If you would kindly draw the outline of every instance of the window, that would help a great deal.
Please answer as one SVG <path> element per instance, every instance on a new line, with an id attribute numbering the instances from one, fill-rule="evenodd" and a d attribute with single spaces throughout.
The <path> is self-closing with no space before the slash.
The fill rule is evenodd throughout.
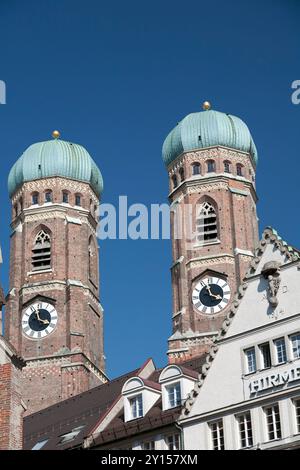
<path id="1" fill-rule="evenodd" d="M 243 166 L 239 164 L 238 163 L 236 167 L 237 171 L 237 175 L 239 176 L 243 176 Z"/>
<path id="2" fill-rule="evenodd" d="M 282 364 L 286 362 L 287 360 L 287 356 L 285 340 L 284 338 L 279 338 L 281 339 L 274 340 L 275 350 L 276 348 L 277 360 L 277 364 Z"/>
<path id="3" fill-rule="evenodd" d="M 48 441 L 48 440 L 49 439 L 37 442 L 31 450 L 39 450 L 43 448 Z"/>
<path id="4" fill-rule="evenodd" d="M 17 217 L 18 215 L 18 206 L 16 203 L 14 206 L 14 216 Z"/>
<path id="5" fill-rule="evenodd" d="M 45 194 L 45 202 L 47 203 L 51 203 L 52 201 L 52 193 L 51 191 L 47 191 Z"/>
<path id="6" fill-rule="evenodd" d="M 224 164 L 224 172 L 226 173 L 230 173 L 230 163 L 229 161 L 225 161 Z"/>
<path id="7" fill-rule="evenodd" d="M 270 440 L 281 439 L 281 428 L 280 417 L 279 408 L 278 404 L 265 408 L 266 419 L 267 421 L 268 439 Z"/>
<path id="8" fill-rule="evenodd" d="M 38 233 L 32 251 L 32 270 L 35 271 L 39 270 L 43 270 L 51 268 L 51 240 L 50 235 L 46 233 L 43 230 Z"/>
<path id="9" fill-rule="evenodd" d="M 69 203 L 69 194 L 67 192 L 63 192 L 63 203 L 67 203 L 65 204 Z"/>
<path id="10" fill-rule="evenodd" d="M 256 372 L 257 368 L 256 361 L 255 347 L 245 350 L 245 354 L 247 363 L 247 371 L 248 373 L 252 373 Z"/>
<path id="11" fill-rule="evenodd" d="M 139 395 L 135 397 L 130 399 L 129 398 L 130 412 L 131 419 L 134 419 L 139 418 L 143 416 L 143 406 L 142 395 Z"/>
<path id="12" fill-rule="evenodd" d="M 21 197 L 19 201 L 20 210 L 22 213 L 23 209 L 23 198 Z"/>
<path id="13" fill-rule="evenodd" d="M 207 171 L 208 173 L 213 172 L 215 172 L 216 171 L 215 162 L 214 160 L 210 160 L 208 161 L 207 162 Z"/>
<path id="14" fill-rule="evenodd" d="M 242 448 L 252 447 L 253 445 L 253 439 L 252 424 L 250 411 L 237 417 L 239 428 L 241 447 Z"/>
<path id="15" fill-rule="evenodd" d="M 80 426 L 67 433 L 60 436 L 58 437 L 61 437 L 60 441 L 57 443 L 61 444 L 64 444 L 69 442 L 73 440 L 78 436 L 81 431 L 85 426 Z"/>
<path id="16" fill-rule="evenodd" d="M 266 343 L 259 346 L 259 347 L 261 355 L 261 365 L 262 369 L 266 369 L 271 367 L 271 356 L 270 347 L 269 343 Z"/>
<path id="17" fill-rule="evenodd" d="M 171 385 L 166 387 L 167 394 L 168 398 L 168 408 L 173 408 L 178 406 L 181 405 L 181 391 L 180 382 Z"/>
<path id="18" fill-rule="evenodd" d="M 180 450 L 180 438 L 179 434 L 172 434 L 174 435 L 167 436 L 166 441 L 168 451 L 169 450 Z"/>
<path id="19" fill-rule="evenodd" d="M 179 171 L 180 177 L 181 182 L 183 182 L 185 178 L 184 177 L 184 169 L 182 168 L 181 167 Z"/>
<path id="20" fill-rule="evenodd" d="M 223 450 L 225 449 L 224 442 L 224 437 L 223 420 L 222 420 L 209 424 L 211 430 L 212 444 L 213 450 Z"/>
<path id="21" fill-rule="evenodd" d="M 39 195 L 38 193 L 34 193 L 32 196 L 32 205 L 38 205 L 39 199 Z"/>
<path id="22" fill-rule="evenodd" d="M 155 450 L 155 441 L 147 441 L 149 442 L 145 442 L 142 447 L 143 447 L 143 450 L 147 450 L 147 451 L 151 450 Z"/>
<path id="23" fill-rule="evenodd" d="M 81 197 L 80 195 L 76 195 L 75 198 L 75 205 L 77 206 L 81 206 Z"/>
<path id="24" fill-rule="evenodd" d="M 294 401 L 295 410 L 296 414 L 297 431 L 297 433 L 300 433 L 300 399 L 298 399 Z"/>
<path id="25" fill-rule="evenodd" d="M 218 235 L 217 224 L 217 219 L 216 212 L 213 206 L 209 202 L 205 202 L 201 208 L 199 217 L 196 222 L 198 235 L 198 241 L 202 241 L 206 242 L 213 241 L 217 240 Z"/>
<path id="26" fill-rule="evenodd" d="M 197 162 L 193 164 L 192 167 L 192 173 L 193 175 L 197 175 L 201 174 L 201 168 L 200 163 Z"/>
<path id="27" fill-rule="evenodd" d="M 172 178 L 172 182 L 173 188 L 174 190 L 177 186 L 177 179 L 176 175 L 173 175 Z"/>
<path id="28" fill-rule="evenodd" d="M 298 333 L 296 334 L 291 336 L 290 338 L 292 349 L 292 355 L 293 359 L 297 359 L 300 358 L 300 333 Z"/>

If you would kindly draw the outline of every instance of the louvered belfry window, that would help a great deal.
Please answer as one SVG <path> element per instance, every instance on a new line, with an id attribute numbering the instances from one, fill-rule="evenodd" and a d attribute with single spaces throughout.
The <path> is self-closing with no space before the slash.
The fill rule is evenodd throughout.
<path id="1" fill-rule="evenodd" d="M 217 221 L 217 217 L 216 212 L 213 206 L 209 202 L 205 202 L 202 206 L 200 212 L 197 222 L 198 241 L 208 242 L 217 240 L 218 236 Z"/>
<path id="2" fill-rule="evenodd" d="M 51 240 L 50 235 L 46 233 L 42 230 L 38 234 L 35 240 L 35 243 L 32 252 L 32 271 L 45 270 L 51 268 Z"/>

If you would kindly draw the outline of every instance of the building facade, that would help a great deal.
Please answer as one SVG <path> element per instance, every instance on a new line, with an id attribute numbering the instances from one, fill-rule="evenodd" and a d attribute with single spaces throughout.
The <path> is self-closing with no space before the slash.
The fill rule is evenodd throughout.
<path id="1" fill-rule="evenodd" d="M 300 300 L 299 289 L 300 263 L 300 252 L 283 241 L 273 229 L 266 229 L 249 270 L 235 297 L 235 301 L 206 359 L 201 375 L 183 408 L 179 422 L 182 427 L 187 450 L 197 449 L 214 450 L 264 449 L 300 449 Z"/>
<path id="2" fill-rule="evenodd" d="M 60 140 L 55 132 L 53 140 L 31 145 L 14 165 L 9 176 L 9 191 L 12 203 L 12 224 L 10 266 L 10 289 L 6 303 L 5 337 L 25 360 L 27 364 L 23 371 L 23 397 L 29 414 L 89 389 L 107 380 L 104 372 L 105 366 L 103 347 L 103 310 L 100 303 L 98 245 L 96 235 L 96 215 L 103 184 L 100 171 L 88 153 L 82 146 Z"/>

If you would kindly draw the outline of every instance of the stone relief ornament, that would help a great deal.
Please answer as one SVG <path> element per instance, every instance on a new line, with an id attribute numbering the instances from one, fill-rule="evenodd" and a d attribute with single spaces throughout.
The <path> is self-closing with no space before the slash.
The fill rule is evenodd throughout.
<path id="1" fill-rule="evenodd" d="M 270 261 L 263 266 L 262 273 L 263 275 L 268 282 L 267 297 L 269 303 L 272 308 L 276 308 L 278 305 L 278 300 L 277 296 L 279 289 L 281 281 L 280 272 L 280 264 L 275 261 Z"/>

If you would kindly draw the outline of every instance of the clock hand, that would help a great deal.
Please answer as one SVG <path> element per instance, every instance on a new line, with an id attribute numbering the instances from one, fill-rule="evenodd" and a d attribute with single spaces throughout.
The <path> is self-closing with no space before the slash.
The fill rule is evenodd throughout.
<path id="1" fill-rule="evenodd" d="M 38 312 L 39 312 L 39 308 L 37 311 L 36 309 L 36 313 L 38 321 L 39 321 L 44 324 L 49 324 L 49 321 L 46 319 L 41 319 Z"/>
<path id="2" fill-rule="evenodd" d="M 222 300 L 222 298 L 219 294 L 217 295 L 216 295 L 211 292 L 211 289 L 209 285 L 207 286 L 206 287 L 207 291 L 208 290 L 210 296 L 218 300 Z"/>

